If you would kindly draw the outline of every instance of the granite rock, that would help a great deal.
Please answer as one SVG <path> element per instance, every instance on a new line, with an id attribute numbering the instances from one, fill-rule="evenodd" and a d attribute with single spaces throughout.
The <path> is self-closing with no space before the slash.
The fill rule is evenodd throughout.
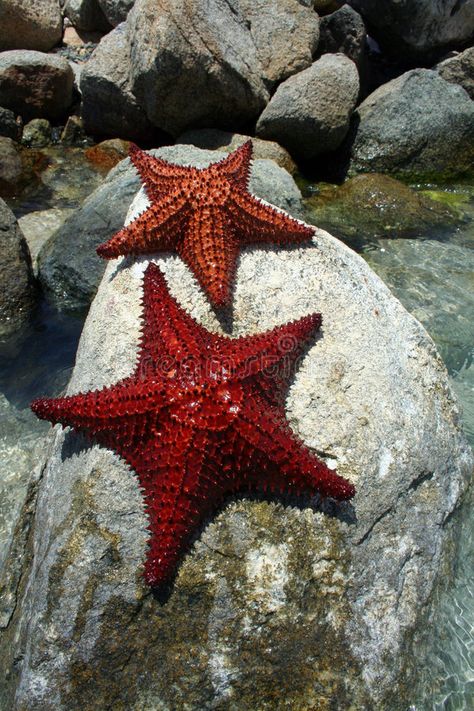
<path id="1" fill-rule="evenodd" d="M 464 88 L 472 99 L 474 99 L 474 46 L 460 53 L 443 61 L 435 67 L 436 70 L 444 80 L 453 83 L 458 84 Z"/>
<path id="2" fill-rule="evenodd" d="M 55 120 L 63 117 L 72 102 L 72 92 L 74 79 L 72 69 L 64 58 L 54 54 L 48 54 L 31 50 L 12 50 L 0 54 L 0 105 L 21 115 L 23 119 L 44 118 Z"/>
<path id="3" fill-rule="evenodd" d="M 36 293 L 30 255 L 28 246 L 14 215 L 4 201 L 0 198 L 0 238 L 2 258 L 0 264 L 0 336 L 4 336 L 16 330 L 28 317 L 35 302 Z"/>
<path id="4" fill-rule="evenodd" d="M 367 172 L 383 172 L 411 178 L 441 179 L 472 172 L 474 165 L 474 104 L 464 89 L 441 78 L 436 71 L 415 68 L 382 86 L 366 98 L 356 111 L 356 130 L 348 173 Z"/>
<path id="5" fill-rule="evenodd" d="M 98 0 L 99 5 L 108 22 L 114 27 L 126 20 L 128 13 L 134 4 L 135 0 Z"/>
<path id="6" fill-rule="evenodd" d="M 15 49 L 27 49 L 43 51 L 47 51 L 60 42 L 62 34 L 62 18 L 58 0 L 0 0 L 1 31 L 0 36 L 0 52 Z"/>
<path id="7" fill-rule="evenodd" d="M 259 137 L 275 141 L 287 148 L 296 159 L 310 160 L 321 154 L 337 149 L 344 139 L 347 133 L 352 112 L 355 107 L 359 91 L 359 77 L 356 65 L 343 54 L 326 54 L 306 69 L 288 79 L 280 85 L 258 120 L 256 132 Z"/>
<path id="8" fill-rule="evenodd" d="M 105 182 L 86 199 L 81 207 L 68 218 L 40 253 L 38 259 L 40 280 L 44 288 L 59 305 L 66 308 L 82 307 L 88 305 L 95 294 L 106 265 L 105 261 L 96 255 L 95 248 L 120 229 L 132 199 L 140 187 L 140 180 L 127 158 L 110 171 Z M 250 186 L 253 193 L 268 199 L 300 218 L 303 213 L 301 195 L 292 177 L 271 160 L 256 160 L 253 167 Z M 191 146 L 173 146 L 151 151 L 156 155 L 178 164 L 186 164 L 197 161 L 201 167 L 225 157 L 225 153 L 202 151 Z"/>
<path id="9" fill-rule="evenodd" d="M 253 249 L 243 252 L 238 267 L 233 313 L 232 336 L 261 331 L 319 309 L 324 315 L 324 332 L 301 363 L 286 404 L 292 429 L 358 487 L 352 508 L 301 502 L 234 501 L 213 519 L 183 563 L 170 595 L 159 602 L 144 586 L 141 573 L 145 550 L 146 518 L 135 476 L 113 453 L 56 428 L 45 444 L 46 460 L 38 477 L 35 504 L 30 496 L 18 545 L 8 564 L 20 568 L 5 605 L 2 659 L 10 672 L 3 703 L 13 711 L 39 711 L 170 708 L 275 709 L 283 697 L 288 708 L 362 708 L 372 711 L 400 711 L 408 706 L 418 670 L 419 649 L 413 641 L 416 630 L 426 627 L 433 592 L 441 577 L 449 577 L 457 521 L 456 512 L 472 469 L 472 458 L 459 427 L 459 413 L 448 384 L 446 370 L 425 330 L 410 316 L 360 257 L 322 230 L 316 230 L 313 247 L 291 250 Z M 109 263 L 83 332 L 68 393 L 101 387 L 128 375 L 134 367 L 138 344 L 142 276 L 147 260 L 122 259 Z M 203 325 L 216 331 L 221 327 L 187 268 L 177 257 L 159 258 L 173 294 Z M 128 218 L 143 210 L 146 202 L 143 191 L 135 201 Z M 7 565 L 4 580 L 12 579 Z"/>
<path id="10" fill-rule="evenodd" d="M 465 46 L 474 36 L 474 0 L 413 0 L 402 2 L 398 0 L 350 0 L 350 4 L 361 14 L 366 21 L 371 34 L 384 49 L 398 60 L 429 61 L 448 50 Z"/>

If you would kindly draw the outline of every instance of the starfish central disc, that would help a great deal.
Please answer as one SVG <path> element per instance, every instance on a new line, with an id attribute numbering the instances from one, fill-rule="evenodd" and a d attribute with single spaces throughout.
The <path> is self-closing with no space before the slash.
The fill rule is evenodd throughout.
<path id="1" fill-rule="evenodd" d="M 330 496 L 340 500 L 349 499 L 355 494 L 353 485 L 326 466 L 292 432 L 286 419 L 284 404 L 285 394 L 297 362 L 320 326 L 321 315 L 313 314 L 261 334 L 233 339 L 209 332 L 182 309 L 169 293 L 163 275 L 156 265 L 150 264 L 145 272 L 143 325 L 137 366 L 133 374 L 109 388 L 56 399 L 38 399 L 31 404 L 38 417 L 83 431 L 93 440 L 119 454 L 137 474 L 145 497 L 151 535 L 145 570 L 146 582 L 155 588 L 170 580 L 192 536 L 227 497 L 238 492 L 265 492 Z"/>
<path id="2" fill-rule="evenodd" d="M 314 235 L 314 230 L 253 196 L 248 189 L 252 145 L 249 141 L 224 159 L 204 169 L 174 165 L 154 157 L 132 145 L 129 155 L 144 183 L 150 207 L 134 221 L 96 249 L 99 255 L 110 259 L 122 255 L 176 251 L 193 272 L 213 305 L 217 307 L 229 305 L 239 249 L 249 244 L 272 243 L 281 245 L 307 243 Z"/>

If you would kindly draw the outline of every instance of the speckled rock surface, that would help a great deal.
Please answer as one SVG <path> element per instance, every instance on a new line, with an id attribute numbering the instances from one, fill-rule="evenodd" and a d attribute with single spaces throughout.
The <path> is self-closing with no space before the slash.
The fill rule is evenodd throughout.
<path id="1" fill-rule="evenodd" d="M 458 84 L 464 88 L 472 99 L 474 99 L 474 47 L 470 47 L 464 51 L 438 64 L 435 68 L 443 79 L 452 83 Z"/>
<path id="2" fill-rule="evenodd" d="M 358 486 L 353 508 L 289 503 L 236 500 L 212 520 L 183 562 L 171 595 L 159 601 L 142 585 L 141 568 L 144 559 L 146 519 L 135 477 L 114 454 L 56 429 L 45 444 L 46 461 L 38 479 L 36 507 L 29 500 L 16 554 L 25 564 L 10 595 L 1 655 L 10 674 L 3 688 L 3 703 L 13 711 L 143 709 L 363 709 L 369 711 L 402 711 L 409 701 L 420 655 L 410 653 L 415 630 L 426 625 L 433 589 L 440 577 L 449 578 L 452 540 L 456 533 L 456 511 L 472 468 L 472 457 L 458 426 L 458 411 L 448 385 L 446 371 L 424 329 L 403 308 L 361 258 L 325 232 L 317 230 L 312 248 L 289 250 L 248 250 L 240 258 L 234 299 L 232 335 L 260 331 L 319 309 L 324 316 L 323 333 L 302 362 L 287 399 L 288 420 L 302 438 Z M 110 262 L 84 328 L 69 392 L 101 387 L 129 374 L 134 366 L 138 344 L 141 283 L 146 260 Z M 186 266 L 173 256 L 159 259 L 175 297 L 206 327 L 217 330 L 220 326 Z M 142 192 L 128 215 L 137 214 L 146 203 Z"/>
<path id="3" fill-rule="evenodd" d="M 15 49 L 27 49 L 47 51 L 60 42 L 62 33 L 62 20 L 60 6 L 58 0 L 0 0 L 1 33 L 0 38 L 0 51 Z"/>
<path id="4" fill-rule="evenodd" d="M 95 250 L 100 243 L 108 239 L 121 227 L 131 201 L 140 186 L 140 180 L 127 158 L 110 171 L 105 182 L 87 198 L 81 207 L 67 219 L 38 255 L 39 275 L 42 285 L 61 307 L 74 308 L 87 306 L 95 294 L 106 265 L 105 261 L 97 256 Z M 301 194 L 293 179 L 285 170 L 269 160 L 256 160 L 252 169 L 250 188 L 253 193 L 265 199 L 271 199 L 277 205 L 298 217 L 302 217 L 303 209 Z M 178 164 L 194 163 L 202 167 L 225 157 L 226 153 L 215 151 L 204 151 L 189 145 L 178 145 L 151 151 L 156 155 Z"/>

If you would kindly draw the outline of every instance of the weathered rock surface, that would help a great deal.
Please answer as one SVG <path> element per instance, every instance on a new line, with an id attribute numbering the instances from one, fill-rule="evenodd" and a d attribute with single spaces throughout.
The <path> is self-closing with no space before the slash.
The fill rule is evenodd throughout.
<path id="1" fill-rule="evenodd" d="M 308 444 L 337 464 L 339 471 L 357 484 L 353 509 L 295 507 L 263 502 L 235 501 L 213 520 L 184 561 L 170 597 L 159 603 L 144 587 L 140 574 L 145 551 L 146 519 L 135 477 L 114 454 L 56 429 L 47 443 L 47 459 L 38 484 L 35 518 L 26 510 L 31 533 L 12 561 L 25 561 L 5 606 L 2 660 L 12 671 L 3 701 L 13 711 L 34 711 L 118 708 L 210 708 L 273 709 L 283 701 L 290 708 L 350 708 L 382 711 L 407 709 L 419 657 L 411 652 L 414 629 L 426 623 L 432 593 L 440 575 L 450 575 L 450 543 L 456 535 L 456 510 L 470 474 L 473 460 L 462 435 L 444 367 L 424 329 L 403 308 L 361 258 L 326 233 L 317 230 L 314 247 L 295 250 L 250 250 L 242 254 L 237 274 L 232 335 L 260 331 L 318 309 L 325 315 L 324 332 L 302 362 L 286 404 L 291 425 Z M 68 393 L 113 383 L 133 370 L 138 343 L 142 274 L 147 262 L 126 260 L 110 263 L 88 317 Z M 184 264 L 175 257 L 160 258 L 173 294 L 206 328 L 219 329 L 218 322 Z M 134 214 L 144 206 L 143 193 L 134 203 Z"/>
<path id="2" fill-rule="evenodd" d="M 384 237 L 403 238 L 440 235 L 455 224 L 459 219 L 459 215 L 442 203 L 432 200 L 402 183 L 386 175 L 369 173 L 358 175 L 346 181 L 341 187 L 323 190 L 319 196 L 312 197 L 309 201 L 309 221 L 327 230 L 353 247 L 359 248 L 368 241 Z"/>
<path id="3" fill-rule="evenodd" d="M 319 34 L 319 18 L 311 7 L 307 7 L 298 0 L 278 0 L 270 4 L 265 0 L 240 0 L 235 4 L 235 9 L 240 11 L 246 23 L 248 23 L 251 36 L 257 50 L 257 57 L 261 66 L 261 73 L 270 86 L 280 82 L 292 75 L 310 66 L 318 44 Z"/>
<path id="4" fill-rule="evenodd" d="M 71 308 L 88 305 L 95 294 L 106 264 L 95 252 L 95 248 L 120 229 L 129 206 L 141 183 L 128 159 L 123 161 L 110 172 L 106 181 L 85 200 L 82 206 L 67 220 L 39 254 L 39 275 L 42 285 L 61 306 Z M 252 171 L 251 188 L 253 193 L 265 199 L 270 199 L 279 206 L 286 209 L 296 216 L 301 217 L 303 210 L 300 192 L 290 175 L 272 161 L 257 160 Z M 182 165 L 197 161 L 202 167 L 223 157 L 225 153 L 202 151 L 191 146 L 172 146 L 151 153 Z"/>
<path id="5" fill-rule="evenodd" d="M 472 99 L 474 99 L 474 46 L 463 52 L 440 63 L 435 68 L 442 78 L 449 82 L 458 84 L 464 88 Z"/>
<path id="6" fill-rule="evenodd" d="M 340 53 L 344 54 L 358 66 L 360 66 L 364 58 L 366 46 L 366 30 L 364 22 L 360 15 L 352 8 L 345 3 L 340 9 L 322 18 L 320 24 L 320 38 L 317 51 L 321 54 L 330 53 Z"/>
<path id="7" fill-rule="evenodd" d="M 135 0 L 98 0 L 98 3 L 110 25 L 115 26 L 126 20 L 128 13 L 134 4 Z"/>
<path id="8" fill-rule="evenodd" d="M 1 198 L 0 201 L 0 245 L 2 257 L 0 264 L 0 337 L 15 331 L 28 316 L 35 300 L 34 280 L 31 263 L 31 259 L 26 241 L 11 210 Z"/>
<path id="9" fill-rule="evenodd" d="M 355 107 L 359 91 L 359 79 L 357 69 L 354 63 L 342 54 L 326 54 L 308 68 L 282 83 L 259 118 L 256 129 L 257 134 L 263 138 L 276 141 L 286 147 L 295 158 L 312 159 L 320 154 L 337 149 L 347 134 L 351 113 Z"/>
<path id="10" fill-rule="evenodd" d="M 191 144 L 200 148 L 212 150 L 220 149 L 230 153 L 235 150 L 251 137 L 240 134 L 224 131 L 217 129 L 198 129 L 188 131 L 182 134 L 177 138 L 176 143 L 181 144 Z M 268 141 L 260 139 L 256 137 L 252 137 L 253 155 L 253 159 L 271 159 L 291 174 L 296 172 L 296 165 L 287 150 L 274 141 Z"/>
<path id="11" fill-rule="evenodd" d="M 14 50 L 0 53 L 0 105 L 11 110 L 20 115 L 26 120 L 37 118 L 59 119 L 63 116 L 72 102 L 73 73 L 67 61 L 58 55 L 44 53 L 31 50 Z"/>
<path id="12" fill-rule="evenodd" d="M 15 113 L 0 106 L 0 136 L 4 136 L 12 139 L 16 141 L 20 140 L 22 132 L 22 125 L 21 120 L 17 120 Z"/>
<path id="13" fill-rule="evenodd" d="M 385 172 L 411 177 L 421 177 L 437 179 L 468 173 L 474 169 L 474 103 L 460 86 L 448 83 L 433 70 L 417 69 L 408 72 L 377 89 L 357 109 L 357 127 L 349 169 L 350 175 L 359 172 Z"/>
<path id="14" fill-rule="evenodd" d="M 0 51 L 15 49 L 29 49 L 43 51 L 47 51 L 60 42 L 62 34 L 62 18 L 58 0 L 0 0 L 0 19 L 1 23 L 0 46 Z"/>
<path id="15" fill-rule="evenodd" d="M 131 90 L 128 76 L 129 70 L 129 50 L 126 26 L 121 25 L 102 39 L 99 45 L 81 71 L 80 80 L 80 88 L 82 95 L 82 116 L 86 133 L 117 136 L 138 141 L 148 141 L 153 134 L 154 130 L 143 109 L 137 102 Z"/>
<path id="16" fill-rule="evenodd" d="M 205 5 L 196 0 L 137 0 L 126 21 L 132 41 L 131 48 L 131 81 L 133 93 L 153 124 L 173 136 L 177 136 L 189 127 L 215 126 L 220 128 L 236 130 L 254 122 L 268 101 L 269 95 L 264 82 L 257 49 L 245 19 L 238 10 L 235 0 L 210 0 Z"/>
<path id="17" fill-rule="evenodd" d="M 410 57 L 415 60 L 429 60 L 451 49 L 465 46 L 474 35 L 474 0 L 437 0 L 410 0 L 410 2 L 401 2 L 397 0 L 350 0 L 350 4 L 361 13 L 368 24 L 371 34 L 385 50 L 392 53 L 397 59 Z"/>
<path id="18" fill-rule="evenodd" d="M 111 26 L 97 0 L 67 0 L 64 4 L 63 11 L 64 15 L 68 18 L 74 27 L 79 30 L 90 31 L 106 31 L 110 30 Z"/>
<path id="19" fill-rule="evenodd" d="M 33 119 L 24 126 L 22 138 L 22 143 L 31 147 L 45 147 L 51 143 L 52 133 L 52 128 L 50 122 L 46 119 L 41 119 Z"/>

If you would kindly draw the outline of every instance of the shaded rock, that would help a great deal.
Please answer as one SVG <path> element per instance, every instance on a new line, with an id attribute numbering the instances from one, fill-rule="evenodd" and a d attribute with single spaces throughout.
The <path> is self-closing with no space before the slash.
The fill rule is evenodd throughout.
<path id="1" fill-rule="evenodd" d="M 258 52 L 248 26 L 235 1 L 211 0 L 204 5 L 198 0 L 137 0 L 127 19 L 128 32 L 133 41 L 130 46 L 130 71 L 132 92 L 152 123 L 172 136 L 177 136 L 189 127 L 213 126 L 236 130 L 252 124 L 263 109 L 269 97 L 263 78 Z"/>
<path id="2" fill-rule="evenodd" d="M 408 72 L 377 89 L 356 109 L 357 129 L 354 140 L 349 168 L 350 175 L 359 172 L 385 172 L 411 177 L 422 177 L 440 180 L 448 176 L 461 175 L 472 171 L 474 156 L 474 104 L 462 87 L 447 82 L 434 71 L 423 69 L 417 69 Z"/>
<path id="3" fill-rule="evenodd" d="M 57 55 L 25 50 L 17 50 L 0 53 L 0 105 L 11 110 L 20 115 L 26 120 L 37 118 L 59 119 L 63 116 L 72 102 L 73 73 L 67 61 L 63 58 Z"/>
<path id="4" fill-rule="evenodd" d="M 397 0 L 350 0 L 350 4 L 359 12 L 367 22 L 371 34 L 385 51 L 402 60 L 408 59 L 429 61 L 450 49 L 464 47 L 474 36 L 474 0 L 443 0 L 437 3 L 430 0 L 410 0 L 410 2 L 401 2 Z"/>
<path id="5" fill-rule="evenodd" d="M 64 128 L 61 134 L 61 142 L 68 145 L 72 145 L 82 143 L 86 140 L 86 136 L 84 130 L 82 118 L 78 116 L 72 115 L 68 119 Z"/>
<path id="6" fill-rule="evenodd" d="M 298 0 L 278 0 L 270 4 L 265 0 L 240 0 L 235 5 L 249 26 L 251 37 L 257 50 L 257 57 L 261 66 L 261 72 L 270 87 L 311 65 L 313 55 L 317 49 L 319 36 L 319 18 L 311 7 L 306 7 Z"/>
<path id="7" fill-rule="evenodd" d="M 19 218 L 18 223 L 28 245 L 34 274 L 38 276 L 38 270 L 37 257 L 42 248 L 65 221 L 75 211 L 70 208 L 52 208 L 50 209 L 30 212 Z"/>
<path id="8" fill-rule="evenodd" d="M 128 156 L 128 150 L 131 142 L 118 139 L 109 139 L 87 149 L 85 153 L 88 160 L 105 170 L 110 170 L 122 160 Z"/>
<path id="9" fill-rule="evenodd" d="M 105 261 L 96 255 L 95 248 L 120 229 L 131 201 L 139 189 L 141 184 L 135 170 L 127 158 L 111 170 L 103 184 L 95 190 L 59 229 L 38 255 L 39 277 L 43 286 L 61 307 L 72 308 L 87 306 L 95 294 L 106 265 Z M 301 194 L 291 176 L 272 161 L 258 160 L 253 165 L 250 186 L 252 193 L 269 200 L 300 218 L 303 213 Z M 222 158 L 227 154 L 200 150 L 191 146 L 171 146 L 151 151 L 152 154 L 178 164 L 197 163 L 203 167 Z"/>
<path id="10" fill-rule="evenodd" d="M 18 142 L 21 138 L 22 132 L 22 125 L 21 118 L 16 117 L 15 113 L 6 108 L 0 107 L 0 136 L 4 136 L 12 139 Z"/>
<path id="11" fill-rule="evenodd" d="M 154 135 L 154 128 L 147 118 L 143 109 L 137 102 L 131 90 L 128 78 L 129 66 L 129 49 L 125 26 L 121 25 L 104 37 L 82 70 L 80 80 L 80 88 L 82 95 L 82 103 L 81 110 L 86 132 L 92 134 L 119 136 L 138 141 L 148 141 Z"/>
<path id="12" fill-rule="evenodd" d="M 16 49 L 26 49 L 47 51 L 60 42 L 62 34 L 62 18 L 58 0 L 0 0 L 0 16 L 1 20 L 0 51 Z"/>
<path id="13" fill-rule="evenodd" d="M 334 12 L 338 10 L 341 6 L 345 4 L 345 0 L 309 0 L 304 4 L 312 5 L 318 14 L 322 15 L 326 15 Z"/>
<path id="14" fill-rule="evenodd" d="M 114 27 L 126 20 L 128 13 L 134 4 L 135 0 L 98 0 L 99 5 L 108 22 Z"/>
<path id="15" fill-rule="evenodd" d="M 24 149 L 17 144 L 10 138 L 0 136 L 0 196 L 11 196 L 19 194 L 28 184 L 36 180 L 38 175 L 46 166 L 48 162 L 47 158 L 38 151 Z"/>
<path id="16" fill-rule="evenodd" d="M 34 304 L 35 298 L 34 280 L 31 263 L 31 259 L 27 244 L 14 215 L 4 201 L 0 199 L 0 242 L 2 258 L 0 262 L 0 337 L 8 334 L 17 329 L 28 316 Z"/>
<path id="17" fill-rule="evenodd" d="M 63 13 L 70 21 L 74 27 L 79 30 L 90 31 L 102 31 L 106 32 L 110 30 L 111 26 L 104 14 L 103 10 L 99 4 L 98 0 L 66 0 L 63 7 Z"/>
<path id="18" fill-rule="evenodd" d="M 435 67 L 436 70 L 444 80 L 453 83 L 458 84 L 464 88 L 472 99 L 474 99 L 474 46 L 463 52 L 442 62 Z"/>
<path id="19" fill-rule="evenodd" d="M 251 137 L 216 129 L 198 129 L 188 131 L 182 134 L 177 138 L 176 143 L 181 144 L 191 144 L 200 148 L 214 150 L 219 149 L 229 152 L 233 151 L 247 141 Z M 253 153 L 253 159 L 267 159 L 272 160 L 293 175 L 296 171 L 296 165 L 287 150 L 273 141 L 268 141 L 260 139 L 256 137 L 252 137 Z"/>
<path id="20" fill-rule="evenodd" d="M 145 553 L 146 519 L 136 478 L 114 454 L 56 429 L 46 444 L 47 460 L 38 486 L 36 512 L 24 551 L 10 560 L 24 562 L 19 584 L 11 596 L 8 623 L 1 653 L 10 674 L 9 709 L 36 711 L 120 708 L 225 708 L 236 698 L 240 709 L 275 708 L 275 680 L 288 708 L 406 709 L 410 703 L 419 660 L 416 631 L 427 626 L 433 593 L 440 578 L 449 576 L 457 524 L 456 511 L 472 469 L 472 458 L 458 425 L 459 414 L 448 384 L 446 371 L 423 327 L 407 313 L 360 257 L 326 233 L 317 230 L 314 248 L 291 250 L 248 250 L 241 257 L 237 274 L 232 335 L 261 331 L 319 309 L 325 315 L 324 333 L 301 363 L 286 405 L 291 426 L 307 444 L 336 463 L 340 472 L 357 484 L 354 512 L 325 504 L 325 516 L 317 502 L 301 502 L 299 507 L 264 502 L 236 501 L 215 517 L 184 561 L 170 596 L 159 603 L 145 588 L 140 574 Z M 141 283 L 146 260 L 119 260 L 109 264 L 82 335 L 69 393 L 101 387 L 128 375 L 135 365 L 140 325 Z M 165 256 L 159 260 L 175 297 L 206 327 L 219 331 L 219 323 L 182 260 Z M 133 216 L 146 204 L 142 193 L 134 204 Z"/>
<path id="21" fill-rule="evenodd" d="M 360 247 L 369 241 L 384 237 L 396 238 L 440 235 L 455 224 L 460 217 L 447 206 L 428 198 L 389 176 L 378 174 L 362 174 L 348 180 L 339 188 L 322 191 L 320 195 L 309 199 L 309 220 L 323 229 L 331 230 L 337 237 L 354 247 Z"/>
<path id="22" fill-rule="evenodd" d="M 355 106 L 359 90 L 359 81 L 357 69 L 354 63 L 342 54 L 332 55 L 328 54 L 323 56 L 309 68 L 290 78 L 281 84 L 258 120 L 256 131 L 260 137 L 276 141 L 286 147 L 295 158 L 309 160 L 323 153 L 334 150 L 341 144 L 347 133 L 351 114 Z"/>
<path id="23" fill-rule="evenodd" d="M 340 9 L 322 18 L 320 25 L 320 39 L 318 47 L 318 53 L 322 54 L 329 53 L 341 53 L 345 55 L 359 67 L 363 61 L 366 47 L 366 29 L 363 21 L 360 15 L 348 5 L 344 4 Z"/>
<path id="24" fill-rule="evenodd" d="M 45 147 L 51 143 L 52 129 L 50 122 L 46 119 L 33 119 L 25 125 L 23 130 L 22 141 L 25 145 L 33 147 Z"/>

